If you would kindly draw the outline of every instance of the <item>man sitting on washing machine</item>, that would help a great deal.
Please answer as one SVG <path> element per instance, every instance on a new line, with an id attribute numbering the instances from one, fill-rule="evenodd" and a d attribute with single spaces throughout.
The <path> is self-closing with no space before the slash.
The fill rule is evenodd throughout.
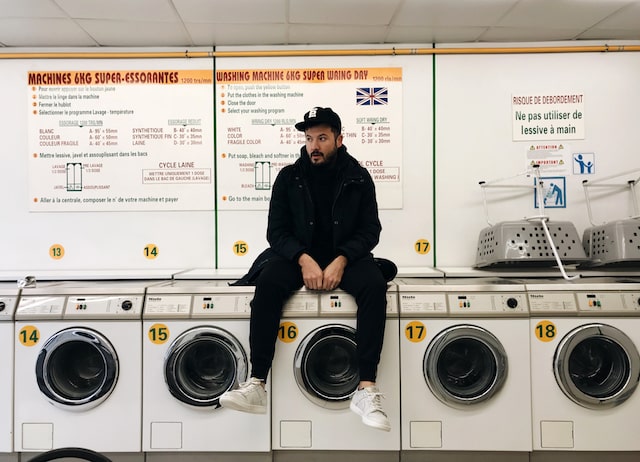
<path id="1" fill-rule="evenodd" d="M 381 404 L 382 395 L 376 385 L 377 369 L 382 348 L 385 325 L 387 281 L 371 252 L 378 242 L 381 230 L 374 183 L 368 171 L 348 153 L 343 141 L 341 118 L 330 108 L 314 107 L 304 115 L 304 120 L 294 125 L 296 129 L 305 133 L 306 141 L 296 162 L 283 168 L 274 181 L 268 214 L 267 237 L 270 247 L 257 258 L 246 278 L 255 279 L 255 294 L 251 303 L 250 342 L 251 377 L 238 388 L 221 395 L 220 402 L 223 407 L 254 413 L 265 413 L 267 404 L 265 382 L 272 363 L 283 304 L 292 294 L 303 286 L 312 290 L 331 290 L 339 288 L 354 296 L 358 307 L 356 343 L 360 383 L 350 402 L 350 409 L 361 417 L 364 424 L 386 431 L 390 431 L 390 422 Z"/>

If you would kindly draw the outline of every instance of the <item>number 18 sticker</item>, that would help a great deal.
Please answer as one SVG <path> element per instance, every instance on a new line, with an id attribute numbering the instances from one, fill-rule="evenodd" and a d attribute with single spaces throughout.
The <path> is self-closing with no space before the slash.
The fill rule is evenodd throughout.
<path id="1" fill-rule="evenodd" d="M 539 341 L 545 342 L 549 342 L 553 340 L 557 333 L 556 325 L 552 322 L 547 320 L 543 320 L 538 323 L 535 328 L 534 334 Z"/>

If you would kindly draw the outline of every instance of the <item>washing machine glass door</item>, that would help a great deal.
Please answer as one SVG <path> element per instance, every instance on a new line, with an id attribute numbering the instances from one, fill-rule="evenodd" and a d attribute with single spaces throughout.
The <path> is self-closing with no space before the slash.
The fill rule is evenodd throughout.
<path id="1" fill-rule="evenodd" d="M 164 373 L 167 386 L 171 394 L 180 401 L 189 405 L 201 407 L 214 406 L 219 407 L 219 397 L 226 391 L 235 387 L 247 378 L 247 357 L 243 347 L 233 334 L 221 328 L 214 326 L 198 326 L 184 332 L 176 338 L 169 348 L 165 358 Z"/>
<path id="2" fill-rule="evenodd" d="M 505 350 L 500 341 L 489 331 L 477 326 L 464 324 L 452 326 L 439 332 L 428 345 L 423 360 L 423 371 L 426 382 L 431 391 L 441 402 L 454 407 L 464 407 L 488 400 L 500 390 L 508 374 L 508 362 Z"/>
<path id="3" fill-rule="evenodd" d="M 629 398 L 637 387 L 640 374 L 640 356 L 636 347 L 630 338 L 622 331 L 612 326 L 599 323 L 590 323 L 578 327 L 569 332 L 559 343 L 554 356 L 553 363 L 554 372 L 557 383 L 566 396 L 576 403 L 584 407 L 594 409 L 606 409 L 619 405 Z"/>
<path id="4" fill-rule="evenodd" d="M 343 409 L 349 407 L 349 400 L 357 388 L 359 381 L 359 377 L 356 352 L 356 332 L 354 328 L 340 324 L 327 324 L 312 331 L 302 340 L 296 351 L 294 359 L 294 373 L 297 384 L 300 389 L 307 398 L 318 406 L 331 409 Z"/>
<path id="5" fill-rule="evenodd" d="M 66 409 L 82 411 L 95 407 L 107 399 L 115 387 L 118 379 L 119 367 L 117 352 L 107 338 L 97 331 L 82 327 L 70 327 L 56 333 L 47 340 L 40 351 L 36 363 L 36 377 L 40 391 L 55 405 Z"/>

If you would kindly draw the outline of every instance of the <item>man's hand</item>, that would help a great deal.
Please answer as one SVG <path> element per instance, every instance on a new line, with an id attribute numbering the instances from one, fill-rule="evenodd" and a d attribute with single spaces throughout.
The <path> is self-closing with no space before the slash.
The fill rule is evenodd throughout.
<path id="1" fill-rule="evenodd" d="M 341 281 L 347 262 L 347 258 L 341 255 L 333 260 L 325 269 L 323 273 L 322 290 L 332 290 L 338 287 Z"/>
<path id="2" fill-rule="evenodd" d="M 310 255 L 303 253 L 298 260 L 298 264 L 300 265 L 304 284 L 308 289 L 319 290 L 323 288 L 323 272 L 318 264 Z"/>

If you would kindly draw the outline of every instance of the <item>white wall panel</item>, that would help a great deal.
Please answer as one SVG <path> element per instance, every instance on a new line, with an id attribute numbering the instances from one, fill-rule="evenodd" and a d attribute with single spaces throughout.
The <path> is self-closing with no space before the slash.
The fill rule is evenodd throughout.
<path id="1" fill-rule="evenodd" d="M 512 141 L 512 114 L 511 99 L 514 94 L 550 94 L 566 92 L 584 93 L 584 139 L 561 141 L 562 145 L 571 153 L 595 153 L 595 175 L 573 175 L 572 165 L 567 165 L 566 184 L 566 208 L 545 209 L 551 221 L 571 221 L 580 235 L 589 224 L 582 182 L 640 167 L 637 152 L 638 112 L 640 94 L 635 89 L 640 71 L 640 56 L 636 53 L 574 53 L 570 54 L 459 55 L 438 56 L 436 66 L 436 267 L 466 267 L 474 265 L 479 232 L 486 224 L 479 182 L 509 177 L 525 171 L 527 163 L 527 150 L 532 145 L 550 143 L 554 141 Z M 487 191 L 490 219 L 494 222 L 520 219 L 539 213 L 533 207 L 533 192 L 498 190 Z M 602 192 L 595 195 L 592 204 L 598 222 L 629 217 L 629 192 L 615 194 Z M 532 179 L 520 178 L 519 184 L 533 185 Z M 515 184 L 516 180 L 504 184 Z"/>

